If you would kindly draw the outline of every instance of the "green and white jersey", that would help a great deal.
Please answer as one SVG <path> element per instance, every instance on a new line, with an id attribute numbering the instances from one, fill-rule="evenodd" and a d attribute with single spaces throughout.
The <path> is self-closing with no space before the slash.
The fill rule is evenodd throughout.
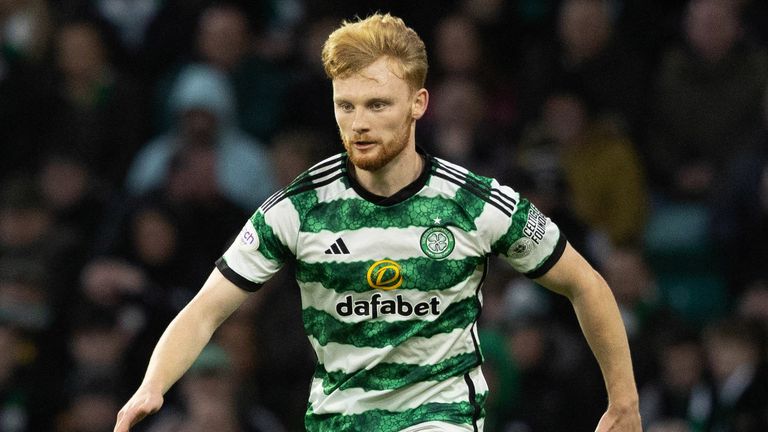
<path id="1" fill-rule="evenodd" d="M 392 197 L 382 198 L 365 191 L 349 173 L 347 154 L 341 154 L 317 164 L 267 200 L 246 223 L 239 236 L 216 264 L 225 276 L 243 289 L 255 290 L 281 268 L 287 259 L 295 259 L 301 295 L 304 327 L 318 359 L 305 420 L 306 430 L 322 432 L 362 431 L 393 432 L 427 422 L 456 425 L 455 430 L 482 431 L 487 386 L 480 369 L 482 360 L 476 326 L 482 303 L 481 288 L 490 254 L 502 256 L 516 269 L 532 278 L 545 274 L 561 256 L 566 243 L 557 226 L 512 189 L 443 160 L 425 155 L 425 170 L 416 181 Z"/>

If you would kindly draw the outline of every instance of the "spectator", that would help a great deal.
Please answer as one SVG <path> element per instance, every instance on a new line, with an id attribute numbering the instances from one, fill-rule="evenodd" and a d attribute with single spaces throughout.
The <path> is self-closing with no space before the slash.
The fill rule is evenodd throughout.
<path id="1" fill-rule="evenodd" d="M 13 260 L 17 259 L 27 262 L 32 262 L 39 266 L 38 275 L 45 275 L 48 285 L 44 289 L 49 300 L 55 305 L 60 305 L 64 299 L 66 290 L 74 283 L 83 260 L 83 252 L 73 233 L 62 227 L 56 226 L 53 212 L 32 180 L 27 178 L 17 178 L 3 184 L 0 188 L 0 257 Z"/>
<path id="2" fill-rule="evenodd" d="M 208 0 L 61 0 L 50 4 L 63 19 L 86 19 L 98 21 L 108 36 L 110 49 L 114 52 L 113 60 L 116 67 L 139 81 L 146 89 L 152 86 L 161 74 L 174 64 L 189 55 L 194 46 L 193 37 L 198 16 Z"/>
<path id="3" fill-rule="evenodd" d="M 46 123 L 42 125 L 46 132 L 45 144 L 48 152 L 62 151 L 77 155 L 89 164 L 97 181 L 105 181 L 114 188 L 121 185 L 130 161 L 146 136 L 144 113 L 144 105 L 139 88 L 132 80 L 115 69 L 110 60 L 111 55 L 99 27 L 94 22 L 84 21 L 66 22 L 59 28 L 56 35 L 55 57 L 57 72 Z"/>
<path id="4" fill-rule="evenodd" d="M 215 431 L 228 432 L 283 432 L 284 428 L 273 414 L 259 406 L 252 406 L 239 407 L 237 399 L 237 390 L 239 382 L 235 380 L 230 371 L 231 360 L 227 352 L 212 342 L 202 352 L 180 383 L 180 405 L 175 409 L 168 409 L 152 422 L 148 432 L 169 432 L 178 431 L 201 432 Z"/>
<path id="5" fill-rule="evenodd" d="M 579 92 L 565 89 L 553 91 L 546 100 L 540 121 L 523 133 L 517 155 L 518 165 L 522 165 L 526 159 L 550 152 L 556 156 L 556 163 L 562 171 L 570 197 L 568 201 L 577 217 L 601 233 L 615 246 L 630 245 L 639 241 L 648 210 L 647 194 L 644 171 L 632 142 L 611 120 L 597 116 L 597 112 Z M 592 251 L 599 249 L 593 246 Z"/>
<path id="6" fill-rule="evenodd" d="M 519 54 L 520 46 L 538 36 L 535 22 L 539 17 L 534 18 L 526 15 L 519 3 L 509 2 L 501 0 L 459 0 L 456 7 L 458 12 L 472 20 L 478 31 L 480 42 L 486 52 L 493 53 L 506 53 L 486 60 L 491 62 L 500 75 L 507 77 L 511 79 L 519 67 Z M 542 10 L 542 15 L 547 15 L 542 9 L 547 9 L 549 5 L 541 6 L 542 3 L 552 3 L 539 1 L 539 6 Z"/>
<path id="7" fill-rule="evenodd" d="M 119 409 L 119 394 L 108 386 L 100 383 L 93 383 L 79 390 L 69 398 L 67 408 L 61 412 L 57 419 L 55 432 L 109 432 L 112 428 L 114 410 Z"/>
<path id="8" fill-rule="evenodd" d="M 274 166 L 281 167 L 276 174 L 279 187 L 285 187 L 300 174 L 311 166 L 316 155 L 326 155 L 330 157 L 333 153 L 332 146 L 328 141 L 324 141 L 323 135 L 317 135 L 314 130 L 300 129 L 287 129 L 274 137 L 271 147 L 271 159 Z"/>
<path id="9" fill-rule="evenodd" d="M 184 68 L 178 77 L 168 102 L 175 119 L 174 127 L 168 132 L 150 141 L 139 153 L 133 163 L 128 175 L 126 186 L 129 192 L 135 196 L 158 188 L 170 179 L 178 181 L 185 193 L 207 195 L 216 194 L 227 199 L 247 211 L 252 211 L 271 193 L 274 183 L 274 177 L 265 147 L 236 126 L 234 94 L 225 76 L 211 68 L 203 65 L 191 65 Z M 176 165 L 175 177 L 169 177 Z"/>
<path id="10" fill-rule="evenodd" d="M 462 13 L 454 13 L 446 16 L 438 22 L 434 31 L 435 59 L 433 63 L 434 72 L 429 79 L 429 86 L 435 88 L 434 101 L 439 100 L 441 92 L 446 91 L 451 104 L 456 104 L 456 82 L 467 82 L 476 87 L 483 101 L 481 117 L 487 124 L 485 129 L 494 130 L 494 135 L 483 145 L 491 147 L 490 153 L 504 143 L 495 142 L 512 131 L 518 119 L 516 82 L 493 60 L 494 56 L 489 54 L 488 47 L 483 44 L 479 22 Z M 437 113 L 427 111 L 427 119 Z"/>
<path id="11" fill-rule="evenodd" d="M 467 78 L 451 77 L 437 83 L 431 99 L 432 114 L 425 122 L 421 143 L 429 152 L 438 157 L 454 160 L 469 167 L 496 175 L 502 175 L 503 167 L 498 161 L 504 143 L 502 130 L 489 120 L 487 113 L 487 98 L 478 82 Z"/>
<path id="12" fill-rule="evenodd" d="M 317 53 L 321 52 L 323 43 L 341 19 L 331 16 L 322 16 L 308 22 L 298 39 L 291 81 L 286 90 L 286 99 L 292 101 L 328 101 L 332 100 L 332 88 L 327 79 L 322 65 L 321 58 Z M 318 104 L 298 103 L 283 111 L 282 129 L 307 129 L 320 140 L 325 154 L 336 150 L 339 142 L 338 131 L 336 126 L 332 104 Z M 272 147 L 276 147 L 277 143 L 273 142 Z"/>
<path id="13" fill-rule="evenodd" d="M 58 403 L 52 398 L 45 399 L 41 397 L 41 388 L 46 388 L 42 380 L 38 380 L 34 366 L 38 344 L 28 337 L 26 333 L 8 321 L 2 320 L 0 324 L 0 430 L 7 432 L 23 432 L 39 430 L 49 430 L 53 407 L 50 405 Z M 48 382 L 47 390 L 51 388 Z"/>
<path id="14" fill-rule="evenodd" d="M 707 327 L 704 333 L 704 340 L 709 366 L 714 380 L 716 391 L 711 416 L 709 420 L 711 430 L 730 432 L 752 432 L 768 430 L 768 378 L 765 353 L 766 339 L 760 328 L 750 321 L 735 319 L 717 322 Z"/>
<path id="15" fill-rule="evenodd" d="M 749 145 L 731 156 L 728 160 L 722 180 L 714 190 L 712 202 L 713 210 L 713 238 L 729 252 L 723 257 L 729 277 L 730 292 L 735 295 L 740 295 L 744 288 L 756 281 L 768 279 L 768 269 L 762 264 L 768 253 L 768 89 L 766 89 L 763 111 L 763 126 Z"/>
<path id="16" fill-rule="evenodd" d="M 17 1 L 4 2 L 0 7 L 0 45 L 5 52 L 10 52 L 10 57 L 24 59 L 35 64 L 41 64 L 47 52 L 51 34 L 51 15 L 47 2 L 43 0 L 21 0 Z"/>
<path id="17" fill-rule="evenodd" d="M 105 184 L 94 178 L 91 165 L 78 156 L 64 152 L 53 152 L 43 157 L 42 164 L 36 174 L 36 181 L 43 199 L 49 206 L 53 214 L 56 226 L 72 232 L 84 253 L 91 251 L 94 245 L 96 232 L 98 226 L 104 218 L 110 193 Z"/>
<path id="18" fill-rule="evenodd" d="M 547 323 L 543 316 L 530 316 L 524 319 L 519 319 L 507 326 L 507 341 L 512 360 L 519 372 L 519 394 L 523 395 L 518 404 L 509 408 L 509 415 L 500 430 L 550 432 L 569 430 L 587 430 L 598 416 L 601 408 L 592 401 L 576 398 L 570 391 L 586 391 L 599 393 L 600 389 L 590 385 L 588 381 L 594 381 L 595 368 L 585 366 L 586 352 L 579 347 L 577 336 Z"/>
<path id="19" fill-rule="evenodd" d="M 64 394 L 72 398 L 97 383 L 100 387 L 117 389 L 129 384 L 126 380 L 126 355 L 132 335 L 112 310 L 105 308 L 81 306 L 76 309 L 77 315 L 69 318 L 74 322 L 69 330 L 68 351 L 71 364 L 66 372 Z"/>
<path id="20" fill-rule="evenodd" d="M 764 281 L 759 281 L 747 286 L 743 293 L 739 298 L 737 303 L 736 312 L 740 317 L 760 323 L 764 331 L 768 331 L 768 282 Z"/>
<path id="21" fill-rule="evenodd" d="M 46 276 L 46 268 L 40 263 L 28 259 L 5 257 L 0 260 L 0 320 L 10 323 L 40 339 L 48 331 L 54 320 L 54 304 Z"/>
<path id="22" fill-rule="evenodd" d="M 121 266 L 126 265 L 135 269 L 149 289 L 155 291 L 153 302 L 171 300 L 173 304 L 186 303 L 206 277 L 209 253 L 202 253 L 201 248 L 221 249 L 231 233 L 223 234 L 226 229 L 236 230 L 236 225 L 224 223 L 222 228 L 212 227 L 205 233 L 205 225 L 214 222 L 199 214 L 189 214 L 197 208 L 179 203 L 175 204 L 158 194 L 154 194 L 129 201 L 123 213 L 106 223 L 110 227 L 104 231 L 114 231 L 114 237 L 105 234 L 100 246 L 96 251 L 96 258 L 88 265 L 100 262 L 112 262 Z M 235 215 L 240 216 L 247 213 L 237 211 Z M 226 222 L 222 217 L 217 223 Z"/>
<path id="23" fill-rule="evenodd" d="M 35 162 L 42 149 L 40 127 L 41 107 L 46 105 L 46 93 L 44 84 L 48 74 L 47 65 L 44 61 L 50 44 L 53 29 L 46 1 L 42 0 L 0 1 L 0 143 L 2 143 L 3 156 L 0 160 L 0 181 L 29 171 L 35 168 Z"/>
<path id="24" fill-rule="evenodd" d="M 553 87 L 565 85 L 581 88 L 588 99 L 593 100 L 597 108 L 612 115 L 619 126 L 635 139 L 640 135 L 645 108 L 644 90 L 646 85 L 643 73 L 644 66 L 640 57 L 622 45 L 616 35 L 613 18 L 607 2 L 599 0 L 566 0 L 561 3 L 553 41 L 543 40 L 524 49 L 520 85 L 523 98 L 521 104 L 525 107 L 540 107 Z"/>
<path id="25" fill-rule="evenodd" d="M 241 128 L 248 134 L 265 143 L 269 143 L 272 136 L 277 130 L 282 117 L 287 84 L 285 72 L 270 60 L 260 57 L 255 50 L 256 41 L 259 36 L 245 10 L 233 3 L 213 4 L 204 9 L 199 16 L 195 37 L 195 48 L 192 54 L 191 62 L 205 65 L 222 73 L 231 84 L 233 91 L 233 99 L 232 124 Z M 160 100 L 167 99 L 173 81 L 178 79 L 190 63 L 188 62 L 172 71 L 169 78 L 161 80 L 158 90 Z M 174 113 L 165 110 L 166 106 L 161 103 L 157 105 L 161 110 L 159 120 L 163 127 L 174 121 Z"/>
<path id="26" fill-rule="evenodd" d="M 713 389 L 707 377 L 706 360 L 704 350 L 696 334 L 685 331 L 668 331 L 666 335 L 659 337 L 656 344 L 646 346 L 654 347 L 653 352 L 659 367 L 658 375 L 641 387 L 640 398 L 641 414 L 645 428 L 649 430 L 667 431 L 674 425 L 683 425 L 686 431 L 696 432 L 706 430 L 707 420 L 711 413 Z"/>
<path id="27" fill-rule="evenodd" d="M 692 0 L 688 3 L 682 27 L 686 44 L 670 48 L 665 54 L 656 78 L 656 92 L 653 103 L 653 116 L 648 145 L 649 166 L 656 190 L 667 195 L 700 199 L 708 196 L 721 177 L 724 161 L 744 147 L 760 128 L 761 105 L 768 78 L 768 55 L 763 48 L 753 45 L 743 38 L 743 30 L 737 9 L 731 2 L 718 0 Z"/>
<path id="28" fill-rule="evenodd" d="M 628 335 L 633 354 L 633 362 L 636 378 L 640 386 L 654 377 L 656 360 L 656 350 L 649 350 L 648 347 L 657 347 L 662 339 L 669 337 L 669 333 L 678 333 L 680 328 L 685 328 L 685 323 L 676 313 L 670 305 L 665 303 L 666 297 L 660 294 L 658 285 L 648 263 L 639 247 L 614 248 L 604 261 L 601 269 L 616 298 Z"/>

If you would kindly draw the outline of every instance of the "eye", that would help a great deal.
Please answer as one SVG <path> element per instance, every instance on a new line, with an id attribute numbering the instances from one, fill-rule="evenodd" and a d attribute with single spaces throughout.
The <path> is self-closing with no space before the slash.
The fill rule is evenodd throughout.
<path id="1" fill-rule="evenodd" d="M 371 109 L 375 111 L 380 111 L 387 107 L 387 105 L 385 102 L 381 101 L 375 101 L 377 102 L 373 102 L 370 106 Z"/>
<path id="2" fill-rule="evenodd" d="M 344 112 L 352 112 L 354 109 L 353 105 L 349 103 L 343 102 L 337 104 L 338 109 Z"/>

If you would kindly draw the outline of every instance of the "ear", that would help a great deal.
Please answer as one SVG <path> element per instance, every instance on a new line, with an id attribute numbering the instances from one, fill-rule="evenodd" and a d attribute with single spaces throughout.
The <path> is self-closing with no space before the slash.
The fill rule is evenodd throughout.
<path id="1" fill-rule="evenodd" d="M 411 114 L 412 118 L 416 120 L 420 119 L 424 114 L 426 112 L 429 100 L 429 96 L 428 92 L 425 88 L 421 88 L 414 93 L 412 101 Z"/>

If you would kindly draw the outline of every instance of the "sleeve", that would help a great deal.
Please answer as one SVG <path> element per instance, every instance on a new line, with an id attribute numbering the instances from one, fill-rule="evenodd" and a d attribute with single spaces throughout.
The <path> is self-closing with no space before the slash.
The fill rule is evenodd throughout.
<path id="1" fill-rule="evenodd" d="M 216 266 L 226 278 L 242 289 L 252 292 L 257 290 L 276 273 L 293 254 L 292 249 L 288 246 L 295 243 L 295 239 L 298 232 L 298 219 L 289 200 L 283 200 L 280 205 L 271 207 L 266 214 L 261 208 L 247 221 L 231 245 L 216 262 Z"/>
<path id="2" fill-rule="evenodd" d="M 527 199 L 521 198 L 508 221 L 508 228 L 492 246 L 492 252 L 498 255 L 506 261 L 517 271 L 532 279 L 542 276 L 553 267 L 563 254 L 567 242 L 565 237 L 554 222 L 542 213 Z"/>

